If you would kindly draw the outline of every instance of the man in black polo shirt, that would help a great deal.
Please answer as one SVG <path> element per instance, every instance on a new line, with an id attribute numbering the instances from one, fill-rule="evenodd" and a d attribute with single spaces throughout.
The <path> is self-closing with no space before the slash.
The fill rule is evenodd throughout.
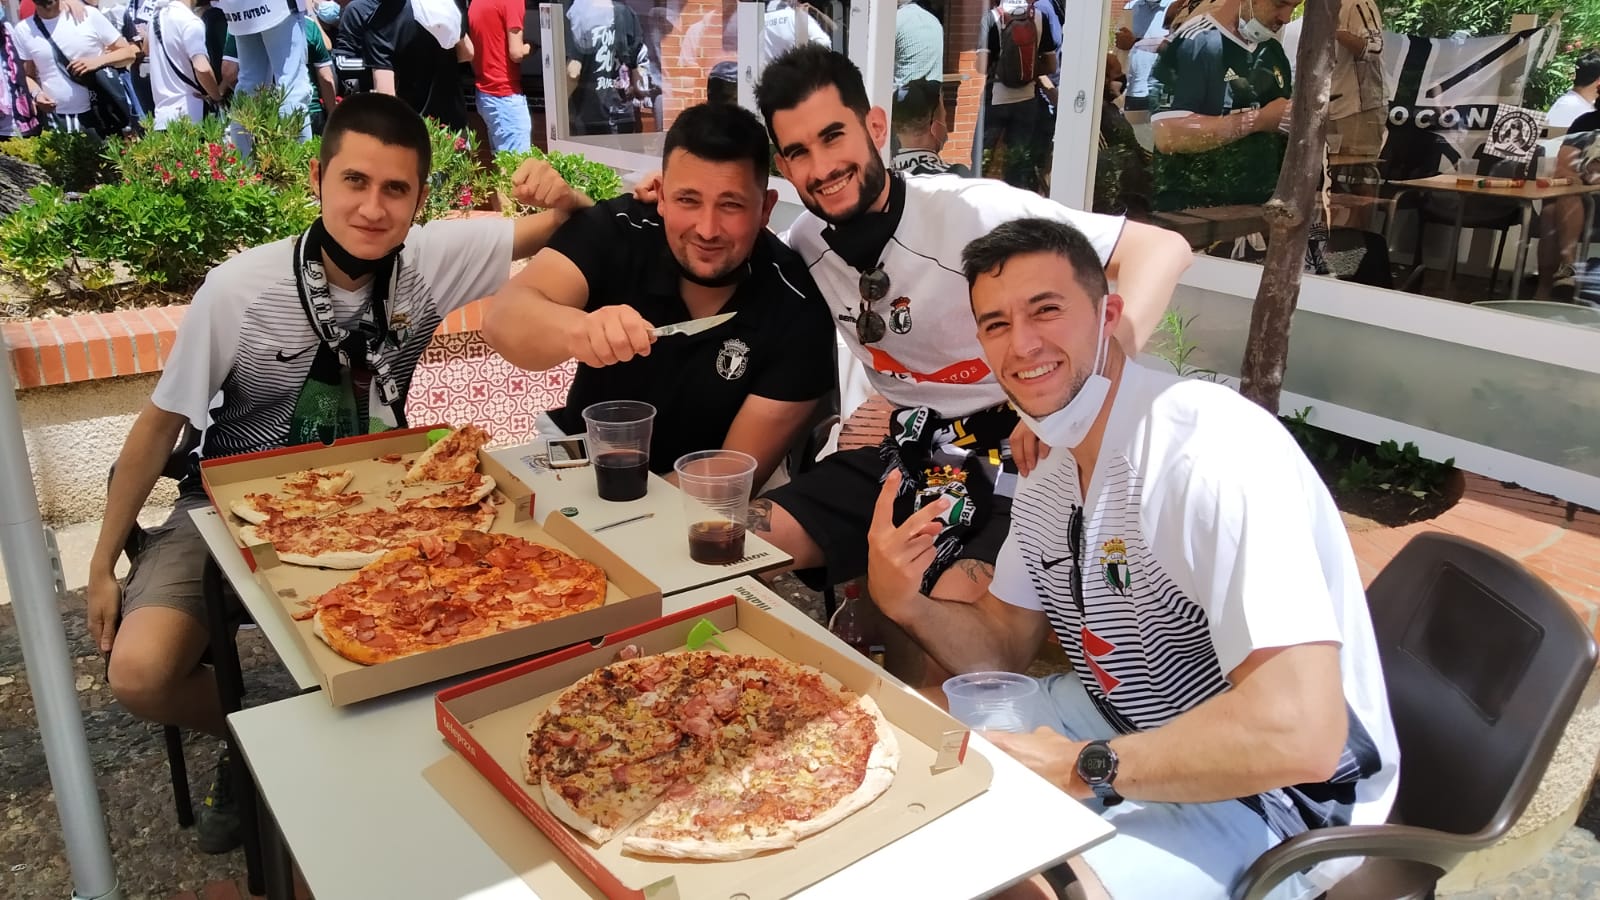
<path id="1" fill-rule="evenodd" d="M 641 399 L 657 407 L 650 461 L 653 472 L 668 473 L 681 454 L 720 447 L 748 452 L 758 460 L 754 484 L 763 485 L 810 421 L 816 402 L 834 387 L 834 333 L 828 309 L 800 257 L 764 228 L 777 197 L 768 187 L 768 138 L 762 122 L 740 106 L 703 104 L 683 111 L 666 134 L 659 204 L 619 196 L 573 216 L 534 259 L 489 303 L 482 334 L 509 361 L 528 370 L 544 370 L 576 357 L 580 365 L 565 408 L 550 412 L 555 425 L 570 434 L 584 430 L 580 412 L 591 403 L 617 399 Z M 698 335 L 652 338 L 652 327 L 734 312 L 733 318 Z"/>
<path id="2" fill-rule="evenodd" d="M 459 61 L 470 60 L 471 44 L 465 36 L 451 48 L 446 48 L 416 21 L 409 0 L 354 0 L 344 7 L 332 49 L 342 97 L 369 90 L 398 96 L 420 114 L 457 131 L 467 126 Z M 465 2 L 457 0 L 463 19 L 465 23 Z"/>

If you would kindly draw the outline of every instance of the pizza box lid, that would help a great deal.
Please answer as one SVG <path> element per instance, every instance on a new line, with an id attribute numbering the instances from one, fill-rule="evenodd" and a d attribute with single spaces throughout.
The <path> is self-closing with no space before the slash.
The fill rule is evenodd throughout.
<path id="1" fill-rule="evenodd" d="M 447 742 L 523 817 L 507 816 L 505 804 L 485 798 L 479 782 L 451 778 L 453 759 L 442 760 L 424 775 L 541 898 L 574 896 L 663 900 L 759 900 L 789 896 L 904 836 L 986 791 L 993 777 L 992 765 L 979 753 L 967 754 L 968 728 L 851 650 L 822 642 L 769 610 L 784 601 L 767 591 L 737 587 L 734 594 L 444 690 L 436 696 L 437 726 Z M 556 819 L 522 775 L 526 728 L 562 689 L 614 659 L 621 647 L 634 643 L 648 654 L 683 650 L 691 629 L 704 620 L 713 623 L 728 651 L 781 657 L 822 670 L 850 690 L 874 698 L 895 731 L 903 757 L 889 790 L 847 819 L 791 848 L 737 861 L 671 860 L 624 855 L 617 839 L 597 848 Z"/>
<path id="2" fill-rule="evenodd" d="M 609 548 L 561 514 L 551 514 L 542 527 L 532 518 L 533 492 L 486 452 L 480 454 L 480 471 L 495 479 L 498 513 L 492 529 L 562 550 L 600 565 L 608 577 L 606 603 L 597 609 L 366 667 L 335 654 L 314 632 L 310 621 L 295 621 L 292 616 L 314 598 L 355 577 L 358 570 L 332 570 L 281 563 L 270 544 L 241 548 L 269 598 L 265 611 L 252 608 L 252 614 L 278 616 L 323 686 L 330 703 L 342 706 L 549 651 L 660 617 L 662 593 L 658 587 Z M 231 502 L 252 491 L 273 490 L 278 476 L 311 468 L 342 466 L 353 471 L 352 490 L 366 490 L 398 482 L 405 466 L 379 461 L 379 457 L 397 453 L 408 459 L 428 447 L 427 427 L 352 438 L 329 445 L 318 444 L 208 461 L 201 468 L 204 485 L 234 538 L 239 542 L 241 522 L 226 510 Z"/>

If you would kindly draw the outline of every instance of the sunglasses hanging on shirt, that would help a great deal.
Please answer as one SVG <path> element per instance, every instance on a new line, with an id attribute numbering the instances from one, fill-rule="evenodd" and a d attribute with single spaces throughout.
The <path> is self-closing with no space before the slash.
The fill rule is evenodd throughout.
<path id="1" fill-rule="evenodd" d="M 863 345 L 875 343 L 883 339 L 886 332 L 886 324 L 882 316 L 872 310 L 871 304 L 887 297 L 891 286 L 890 279 L 881 263 L 870 270 L 861 273 L 858 284 L 861 301 L 856 322 L 856 330 L 859 342 Z"/>

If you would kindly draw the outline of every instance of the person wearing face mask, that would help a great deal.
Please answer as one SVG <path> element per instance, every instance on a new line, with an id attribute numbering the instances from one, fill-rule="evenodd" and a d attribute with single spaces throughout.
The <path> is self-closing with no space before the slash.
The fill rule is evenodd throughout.
<path id="1" fill-rule="evenodd" d="M 965 166 L 944 161 L 939 154 L 949 138 L 942 83 L 930 80 L 912 80 L 897 90 L 892 115 L 892 124 L 899 148 L 894 155 L 890 165 L 894 170 L 914 175 L 951 173 L 971 178 L 971 170 Z"/>
<path id="2" fill-rule="evenodd" d="M 1115 824 L 1117 836 L 1003 897 L 1109 897 L 1118 900 L 1223 900 L 1243 870 L 1271 846 L 1311 828 L 1385 823 L 1398 788 L 1398 748 L 1360 574 L 1336 506 L 1316 471 L 1275 418 L 1225 386 L 1168 376 L 1139 366 L 1108 336 L 1122 320 L 1123 300 L 1110 291 L 1094 246 L 1067 223 L 1021 218 L 967 245 L 962 262 L 983 355 L 1023 419 L 1054 451 L 1019 482 L 991 586 L 975 603 L 933 600 L 920 588 L 945 504 L 931 502 L 896 526 L 893 505 L 898 475 L 884 484 L 869 536 L 869 591 L 877 605 L 952 672 L 1025 671 L 1051 631 L 1072 663 L 1072 672 L 1042 679 L 1035 732 L 986 734 L 996 745 Z M 1342 859 L 1294 876 L 1272 892 L 1273 900 L 1319 896 L 1354 866 Z"/>
<path id="3" fill-rule="evenodd" d="M 1152 110 L 1154 202 L 1157 211 L 1266 202 L 1275 188 L 1286 148 L 1292 87 L 1290 63 L 1275 34 L 1293 15 L 1301 0 L 1219 0 L 1199 7 L 1175 27 L 1160 55 L 1152 76 L 1164 87 Z"/>
<path id="4" fill-rule="evenodd" d="M 112 571 L 131 528 L 186 424 L 202 432 L 199 460 L 258 452 L 407 425 L 405 407 L 413 372 L 438 323 L 450 312 L 494 291 L 508 278 L 512 258 L 527 257 L 541 247 L 568 213 L 552 212 L 513 220 L 483 219 L 411 224 L 426 196 L 431 157 L 429 133 L 422 119 L 392 95 L 367 94 L 347 99 L 331 114 L 318 158 L 309 163 L 310 186 L 321 204 L 321 215 L 303 235 L 245 250 L 214 268 L 194 296 L 156 388 L 129 431 L 115 468 L 87 588 L 87 630 L 108 657 L 108 682 L 117 700 L 138 718 L 224 735 L 225 728 L 214 675 L 200 660 L 210 640 L 200 582 L 207 549 L 188 512 L 209 505 L 195 464 L 182 480 L 176 509 L 164 525 L 152 529 L 125 584 Z M 238 843 L 238 822 L 224 760 L 197 822 L 201 850 L 222 853 Z M 570 211 L 585 202 L 569 190 L 542 196 L 544 207 Z"/>

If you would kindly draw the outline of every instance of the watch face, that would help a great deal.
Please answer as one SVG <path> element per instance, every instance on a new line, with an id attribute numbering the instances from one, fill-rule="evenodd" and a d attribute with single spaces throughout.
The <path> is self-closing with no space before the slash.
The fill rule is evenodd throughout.
<path id="1" fill-rule="evenodd" d="M 1111 772 L 1111 760 L 1107 754 L 1097 748 L 1086 753 L 1080 758 L 1079 766 L 1084 778 L 1089 779 L 1105 779 Z"/>

